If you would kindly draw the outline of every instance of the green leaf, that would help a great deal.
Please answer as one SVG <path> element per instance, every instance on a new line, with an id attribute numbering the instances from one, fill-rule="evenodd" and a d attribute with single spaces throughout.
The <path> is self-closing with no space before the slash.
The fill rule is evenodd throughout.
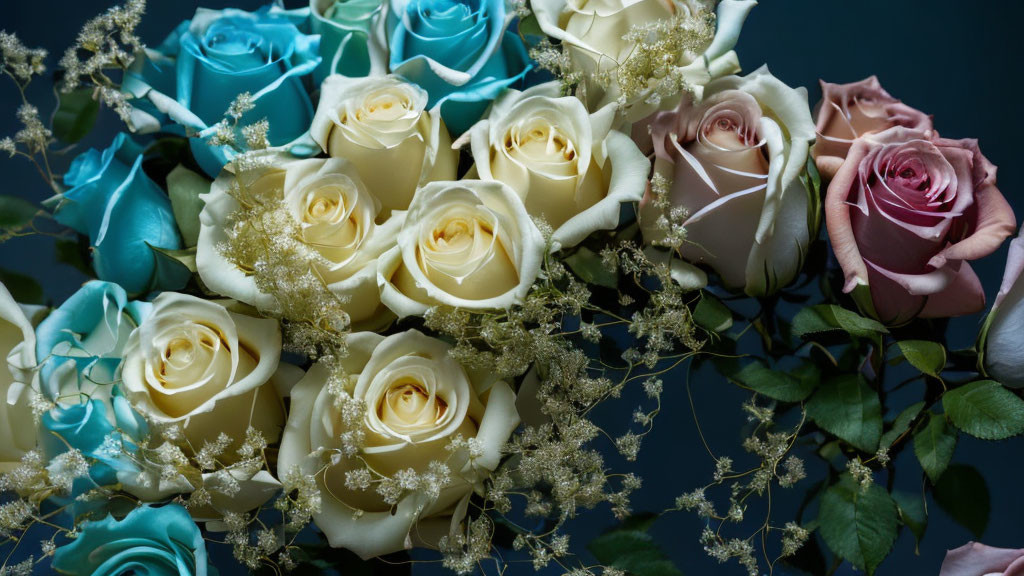
<path id="1" fill-rule="evenodd" d="M 895 418 L 890 429 L 883 434 L 880 441 L 880 446 L 885 447 L 889 447 L 902 435 L 906 432 L 925 406 L 925 402 L 921 401 L 910 406 L 905 409 Z"/>
<path id="2" fill-rule="evenodd" d="M 900 520 L 911 532 L 915 538 L 915 553 L 925 533 L 927 526 L 927 513 L 924 500 L 922 495 L 899 491 L 893 491 L 891 495 L 897 505 Z"/>
<path id="3" fill-rule="evenodd" d="M 205 205 L 200 195 L 210 191 L 211 182 L 204 177 L 178 164 L 167 176 L 168 191 L 175 220 L 187 247 L 191 247 L 197 245 L 200 226 L 199 215 Z"/>
<path id="4" fill-rule="evenodd" d="M 653 521 L 648 517 L 643 517 L 635 520 L 630 519 L 625 520 L 620 527 L 599 536 L 587 544 L 587 548 L 602 564 L 614 567 L 636 576 L 682 576 L 680 572 L 646 531 Z"/>
<path id="5" fill-rule="evenodd" d="M 925 425 L 921 427 L 915 432 L 913 444 L 914 451 L 922 467 L 933 484 L 938 482 L 952 459 L 957 443 L 956 431 L 949 426 L 944 417 L 929 413 Z"/>
<path id="6" fill-rule="evenodd" d="M 694 322 L 699 326 L 711 332 L 722 332 L 730 328 L 733 324 L 733 318 L 731 310 L 725 306 L 722 302 L 708 292 L 702 292 L 701 298 L 694 310 L 693 315 Z"/>
<path id="7" fill-rule="evenodd" d="M 29 225 L 35 216 L 40 211 L 39 207 L 32 203 L 17 197 L 6 195 L 0 195 L 0 231 L 17 231 Z"/>
<path id="8" fill-rule="evenodd" d="M 875 452 L 878 447 L 882 430 L 882 419 L 880 402 L 877 392 L 870 388 L 859 375 L 844 375 L 823 383 L 807 403 L 807 415 L 822 428 L 865 452 Z"/>
<path id="9" fill-rule="evenodd" d="M 784 402 L 802 402 L 813 392 L 819 381 L 819 373 L 813 365 L 805 365 L 793 374 L 788 373 L 766 367 L 758 362 L 747 365 L 730 378 L 746 387 L 767 397 Z"/>
<path id="10" fill-rule="evenodd" d="M 946 392 L 942 398 L 942 405 L 953 424 L 966 433 L 985 440 L 997 440 L 1009 438 L 1024 432 L 1024 401 L 995 381 L 983 379 Z"/>
<path id="11" fill-rule="evenodd" d="M 75 268 L 90 277 L 95 275 L 89 263 L 88 256 L 88 244 L 86 240 L 84 250 L 82 242 L 75 240 L 57 240 L 55 244 L 55 260 L 59 263 L 66 264 Z"/>
<path id="12" fill-rule="evenodd" d="M 986 483 L 980 472 L 971 466 L 960 464 L 953 464 L 947 468 L 946 472 L 935 486 L 933 492 L 935 500 L 956 522 L 969 530 L 978 539 L 982 538 L 986 529 L 990 513 L 990 498 Z"/>
<path id="13" fill-rule="evenodd" d="M 614 289 L 618 286 L 618 278 L 616 272 L 603 265 L 600 255 L 585 247 L 581 247 L 564 260 L 578 277 L 588 283 Z"/>
<path id="14" fill-rule="evenodd" d="M 58 107 L 54 114 L 52 122 L 52 130 L 55 137 L 67 143 L 76 143 L 91 131 L 95 123 L 99 109 L 99 102 L 92 98 L 92 88 L 83 88 L 65 93 L 60 93 Z"/>
<path id="15" fill-rule="evenodd" d="M 898 523 L 898 510 L 895 502 L 881 486 L 873 484 L 864 490 L 848 476 L 844 476 L 840 482 L 828 488 L 822 498 L 818 518 L 820 525 L 819 530 L 825 542 L 834 553 L 871 575 L 888 554 L 897 537 Z"/>
<path id="16" fill-rule="evenodd" d="M 156 266 L 149 290 L 178 290 L 185 287 L 196 269 L 195 260 L 196 248 L 180 250 L 167 250 L 147 244 L 153 251 Z"/>
<path id="17" fill-rule="evenodd" d="M 923 373 L 938 378 L 946 363 L 946 352 L 944 347 L 939 343 L 923 340 L 908 340 L 896 342 L 906 361 Z"/>
<path id="18" fill-rule="evenodd" d="M 40 305 L 44 303 L 44 296 L 43 289 L 37 281 L 29 276 L 3 269 L 0 269 L 0 280 L 8 290 L 15 301 L 24 304 L 36 304 Z"/>
<path id="19" fill-rule="evenodd" d="M 519 33 L 524 36 L 539 36 L 543 38 L 544 34 L 535 15 L 532 13 L 520 20 L 518 27 Z"/>
<path id="20" fill-rule="evenodd" d="M 889 332 L 884 325 L 872 319 L 863 317 L 856 313 L 835 305 L 826 305 L 822 304 L 805 308 L 796 314 L 793 320 L 792 329 L 794 336 L 801 337 L 813 334 L 840 331 L 844 331 L 852 336 L 865 338 L 874 337 L 880 334 Z"/>

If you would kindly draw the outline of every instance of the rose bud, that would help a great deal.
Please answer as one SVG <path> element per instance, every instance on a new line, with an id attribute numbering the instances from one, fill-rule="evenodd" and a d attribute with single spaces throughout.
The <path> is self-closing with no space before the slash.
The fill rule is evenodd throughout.
<path id="1" fill-rule="evenodd" d="M 935 139 L 933 134 L 899 127 L 858 138 L 828 188 L 825 204 L 826 223 L 832 247 L 845 276 L 845 293 L 866 286 L 869 291 L 859 290 L 853 295 L 864 312 L 894 326 L 915 319 L 958 316 L 978 312 L 985 306 L 982 285 L 967 262 L 991 254 L 1015 229 L 1015 216 L 996 186 L 996 168 L 981 153 L 975 140 Z"/>
<path id="2" fill-rule="evenodd" d="M 1016 388 L 1024 387 L 1024 333 L 1020 330 L 1024 323 L 1024 251 L 1024 232 L 1011 242 L 1005 270 L 1001 286 L 983 330 L 982 343 L 984 364 L 986 373 L 1005 385 Z"/>

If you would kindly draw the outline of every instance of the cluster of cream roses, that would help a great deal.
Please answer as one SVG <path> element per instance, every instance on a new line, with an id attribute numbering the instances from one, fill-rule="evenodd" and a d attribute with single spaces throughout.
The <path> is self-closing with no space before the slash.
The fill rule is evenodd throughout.
<path id="1" fill-rule="evenodd" d="M 246 185 L 251 194 L 283 200 L 301 229 L 301 241 L 324 257 L 318 273 L 333 293 L 344 299 L 353 326 L 374 329 L 397 317 L 424 314 L 430 306 L 445 305 L 474 310 L 506 308 L 522 300 L 539 273 L 545 252 L 575 245 L 594 231 L 618 226 L 620 204 L 641 200 L 650 163 L 627 135 L 612 129 L 618 109 L 612 104 L 591 114 L 577 97 L 560 97 L 555 82 L 522 91 L 509 90 L 494 103 L 489 117 L 476 125 L 456 145 L 469 144 L 475 163 L 467 178 L 455 181 L 459 155 L 437 110 L 426 110 L 427 94 L 419 87 L 393 76 L 358 78 L 331 76 L 324 81 L 310 134 L 330 158 L 300 159 L 274 152 L 259 175 Z M 233 265 L 218 247 L 227 241 L 232 216 L 241 206 L 230 190 L 238 175 L 227 169 L 213 184 L 202 213 L 197 256 L 198 272 L 208 287 L 216 292 L 263 309 L 272 306 L 272 296 L 260 291 L 250 273 Z M 548 243 L 538 227 L 540 220 L 555 231 Z"/>
<path id="2" fill-rule="evenodd" d="M 460 364 L 449 355 L 450 345 L 411 329 L 386 337 L 376 334 L 399 317 L 422 316 L 437 304 L 471 310 L 507 309 L 522 301 L 539 275 L 546 254 L 576 245 L 594 231 L 618 227 L 621 204 L 641 200 L 651 164 L 630 137 L 612 128 L 618 111 L 614 103 L 591 114 L 580 99 L 560 96 L 556 82 L 502 94 L 487 117 L 455 144 L 436 109 L 427 109 L 427 94 L 419 87 L 393 76 L 350 78 L 336 75 L 326 78 L 310 133 L 327 157 L 301 159 L 279 151 L 262 151 L 255 169 L 235 162 L 223 171 L 203 197 L 196 257 L 197 272 L 207 288 L 236 302 L 228 306 L 175 294 L 158 296 L 151 316 L 131 335 L 121 375 L 131 402 L 152 422 L 182 424 L 187 443 L 197 448 L 224 433 L 236 443 L 252 428 L 271 444 L 280 440 L 276 478 L 314 478 L 322 499 L 312 518 L 332 543 L 369 558 L 421 543 L 434 545 L 462 523 L 470 496 L 499 464 L 502 448 L 520 421 L 511 384 Z M 294 222 L 299 241 L 318 255 L 313 270 L 342 304 L 354 331 L 346 339 L 347 354 L 336 363 L 318 362 L 305 373 L 280 361 L 281 333 L 276 321 L 255 317 L 256 311 L 274 309 L 276 295 L 262 291 L 253 271 L 242 267 L 224 250 L 243 204 L 264 199 L 276 201 Z M 231 502 L 214 497 L 214 509 L 242 510 L 265 502 L 279 484 L 270 474 L 230 466 L 237 489 Z M 460 147 L 468 146 L 475 162 L 462 180 L 456 180 Z M 225 479 L 207 473 L 203 484 L 212 494 Z M 234 192 L 243 180 L 247 193 L 243 198 Z M 291 402 L 286 417 L 282 398 Z"/>

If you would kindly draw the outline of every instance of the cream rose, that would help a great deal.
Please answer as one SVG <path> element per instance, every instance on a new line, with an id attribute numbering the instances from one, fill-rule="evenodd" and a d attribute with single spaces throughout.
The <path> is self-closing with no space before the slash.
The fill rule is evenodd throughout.
<path id="1" fill-rule="evenodd" d="M 619 100 L 621 93 L 614 78 L 618 68 L 629 65 L 638 45 L 625 37 L 636 27 L 655 25 L 677 16 L 696 24 L 712 9 L 702 0 L 533 0 L 531 7 L 543 32 L 562 43 L 575 69 L 583 74 L 582 94 L 590 109 L 595 110 L 608 103 Z M 753 0 L 723 0 L 718 4 L 715 36 L 702 53 L 681 52 L 671 66 L 673 73 L 692 87 L 699 97 L 700 88 L 712 79 L 739 71 L 738 58 L 733 50 L 748 12 L 757 3 Z M 661 109 L 671 108 L 679 103 L 682 92 L 671 97 L 655 94 L 654 84 L 650 83 L 623 105 L 622 111 L 627 121 L 635 121 Z M 596 81 L 599 74 L 613 72 L 613 81 L 607 86 Z"/>
<path id="2" fill-rule="evenodd" d="M 382 302 L 400 317 L 424 314 L 430 306 L 441 304 L 460 308 L 481 309 L 507 308 L 522 301 L 539 273 L 546 243 L 516 193 L 504 183 L 494 181 L 464 180 L 455 182 L 432 182 L 417 191 L 398 237 L 398 245 L 381 256 L 377 267 Z"/>
<path id="3" fill-rule="evenodd" d="M 387 217 L 392 210 L 403 210 L 408 207 L 417 187 L 431 181 L 455 179 L 459 155 L 451 147 L 451 138 L 437 111 L 426 111 L 428 95 L 422 88 L 393 76 L 354 78 L 335 75 L 327 78 L 322 85 L 320 101 L 310 129 L 311 136 L 329 156 L 346 158 L 352 162 L 369 191 L 380 200 L 382 207 L 381 217 Z"/>
<path id="4" fill-rule="evenodd" d="M 281 445 L 278 467 L 280 477 L 295 469 L 315 477 L 322 493 L 322 508 L 313 518 L 332 546 L 350 549 L 365 559 L 422 544 L 430 544 L 463 520 L 469 496 L 500 463 L 501 448 L 519 423 L 514 394 L 508 384 L 485 372 L 467 370 L 451 357 L 449 345 L 414 330 L 386 337 L 371 333 L 357 333 L 348 337 L 348 356 L 341 362 L 347 377 L 343 387 L 352 398 L 365 404 L 365 415 L 354 424 L 347 424 L 327 384 L 330 374 L 325 365 L 315 364 L 292 391 L 290 412 Z M 346 473 L 367 469 L 375 479 L 411 469 L 417 474 L 428 473 L 435 462 L 446 464 L 451 480 L 432 495 L 422 490 L 405 491 L 392 506 L 376 491 L 376 480 L 362 490 L 346 482 Z M 365 435 L 362 449 L 352 457 L 341 456 L 341 436 L 356 431 Z M 445 448 L 458 435 L 475 443 L 475 456 L 471 458 L 464 448 L 452 453 Z"/>
<path id="5" fill-rule="evenodd" d="M 0 282 L 0 354 L 7 359 L 8 366 L 0 370 L 0 472 L 8 472 L 17 465 L 24 454 L 36 446 L 36 428 L 29 402 L 36 361 L 35 352 L 35 336 L 32 319 L 38 319 L 42 311 L 42 307 L 28 307 L 17 304 L 5 286 Z"/>
<path id="6" fill-rule="evenodd" d="M 297 380 L 301 372 L 297 367 L 279 363 L 282 337 L 277 322 L 230 311 L 219 303 L 177 293 L 163 293 L 154 300 L 152 312 L 131 335 L 125 349 L 120 373 L 122 386 L 131 406 L 153 424 L 180 424 L 187 444 L 197 451 L 206 441 L 213 442 L 222 432 L 234 440 L 220 458 L 229 466 L 249 426 L 255 428 L 271 443 L 280 438 L 285 416 L 281 393 Z M 218 492 L 219 478 L 214 474 L 204 474 L 204 484 L 211 489 L 214 507 L 220 510 L 248 510 L 268 500 L 279 486 L 266 471 L 252 475 L 231 469 L 242 490 L 236 494 Z M 169 492 L 189 491 L 189 487 L 180 485 L 170 487 Z M 151 487 L 155 493 L 161 493 L 162 487 Z"/>
<path id="7" fill-rule="evenodd" d="M 369 329 L 385 324 L 394 317 L 381 305 L 376 276 L 377 257 L 393 245 L 405 215 L 398 214 L 379 225 L 376 220 L 380 213 L 379 204 L 362 183 L 353 164 L 343 159 L 297 159 L 287 155 L 274 154 L 268 166 L 244 177 L 249 191 L 260 196 L 281 198 L 301 229 L 301 240 L 321 254 L 327 263 L 317 266 L 317 271 L 331 292 L 348 299 L 345 309 L 354 325 Z M 213 291 L 263 309 L 274 309 L 277 303 L 272 295 L 260 291 L 253 277 L 230 262 L 217 247 L 227 241 L 232 215 L 242 207 L 229 191 L 237 176 L 226 170 L 212 185 L 209 194 L 202 196 L 206 204 L 200 215 L 201 224 L 196 259 L 198 271 L 205 284 Z"/>
<path id="8" fill-rule="evenodd" d="M 471 147 L 480 179 L 501 181 L 509 185 L 523 200 L 528 214 L 541 217 L 555 229 L 553 249 L 574 246 L 594 231 L 613 229 L 619 224 L 620 204 L 640 201 L 651 164 L 627 135 L 611 129 L 616 107 L 608 106 L 590 115 L 581 101 L 574 97 L 559 97 L 559 83 L 548 83 L 523 91 L 508 90 L 493 104 L 489 117 L 471 128 Z"/>

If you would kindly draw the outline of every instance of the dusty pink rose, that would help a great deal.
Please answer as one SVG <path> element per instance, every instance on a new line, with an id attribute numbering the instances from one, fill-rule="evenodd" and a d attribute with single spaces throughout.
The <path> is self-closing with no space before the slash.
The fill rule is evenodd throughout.
<path id="1" fill-rule="evenodd" d="M 676 247 L 684 261 L 713 268 L 728 288 L 759 296 L 771 293 L 795 279 L 819 220 L 819 204 L 811 196 L 801 177 L 806 165 L 814 130 L 804 89 L 787 87 L 764 67 L 744 77 L 731 76 L 709 83 L 699 104 L 685 99 L 676 110 L 663 112 L 654 117 L 650 130 L 655 158 L 653 172 L 668 184 L 665 199 L 670 209 L 659 208 L 651 190 L 640 204 L 639 219 L 645 243 L 665 246 L 669 232 L 666 212 L 684 212 L 681 223 L 686 233 L 685 241 Z"/>
<path id="2" fill-rule="evenodd" d="M 858 302 L 868 313 L 889 324 L 902 324 L 916 317 L 947 317 L 974 313 L 984 308 L 984 292 L 968 262 L 991 254 L 1015 229 L 1015 216 L 996 186 L 996 168 L 981 153 L 975 140 L 953 140 L 937 138 L 931 133 L 898 127 L 858 138 L 828 188 L 825 204 L 826 225 L 835 255 L 845 274 L 845 293 L 860 287 L 869 287 L 870 304 L 860 297 Z M 864 290 L 856 291 L 855 298 L 863 296 Z"/>
<path id="3" fill-rule="evenodd" d="M 941 568 L 939 576 L 1024 576 L 1024 549 L 1006 549 L 990 547 L 976 542 L 971 542 L 961 547 L 948 551 Z"/>
<path id="4" fill-rule="evenodd" d="M 919 130 L 932 130 L 932 122 L 930 117 L 892 97 L 881 86 L 876 76 L 861 81 L 847 84 L 835 84 L 820 81 L 823 96 L 818 108 L 816 125 L 817 139 L 812 152 L 819 171 L 827 178 L 831 178 L 839 168 L 847 154 L 853 141 L 860 136 L 898 126 Z"/>

